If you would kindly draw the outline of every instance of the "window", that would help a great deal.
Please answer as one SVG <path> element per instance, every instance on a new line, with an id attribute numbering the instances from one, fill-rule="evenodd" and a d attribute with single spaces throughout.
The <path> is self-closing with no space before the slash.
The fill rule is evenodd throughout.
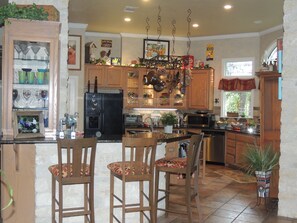
<path id="1" fill-rule="evenodd" d="M 221 116 L 225 117 L 227 116 L 227 112 L 238 113 L 239 116 L 244 117 L 253 117 L 253 90 L 249 91 L 222 91 L 222 103 Z M 234 59 L 223 59 L 223 70 L 224 78 L 242 78 L 240 79 L 248 78 L 252 78 L 254 73 L 254 58 L 238 58 Z"/>

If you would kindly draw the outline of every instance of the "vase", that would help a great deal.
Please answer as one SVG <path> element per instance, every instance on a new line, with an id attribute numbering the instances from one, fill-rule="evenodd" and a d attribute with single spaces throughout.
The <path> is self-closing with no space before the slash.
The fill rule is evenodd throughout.
<path id="1" fill-rule="evenodd" d="M 173 131 L 173 126 L 171 125 L 167 125 L 165 126 L 164 127 L 164 133 L 172 133 Z"/>
<path id="2" fill-rule="evenodd" d="M 272 171 L 255 171 L 255 173 L 257 181 L 257 196 L 260 198 L 268 198 L 269 196 L 270 187 L 270 183 L 271 175 Z"/>

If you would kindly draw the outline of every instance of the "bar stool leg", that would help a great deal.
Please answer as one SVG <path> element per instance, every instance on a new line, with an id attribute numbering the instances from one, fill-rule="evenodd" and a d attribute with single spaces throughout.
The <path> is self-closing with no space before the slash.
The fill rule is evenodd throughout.
<path id="1" fill-rule="evenodd" d="M 139 194 L 140 208 L 142 209 L 143 207 L 143 181 L 139 181 Z M 138 214 L 140 214 L 140 223 L 143 223 L 143 218 L 144 214 L 143 216 L 143 211 L 142 211 Z"/>
<path id="2" fill-rule="evenodd" d="M 154 201 L 153 192 L 154 188 L 153 187 L 154 183 L 153 179 L 152 181 L 149 181 L 149 205 L 151 209 L 150 212 L 150 221 L 151 223 L 155 223 L 154 218 Z"/>
<path id="3" fill-rule="evenodd" d="M 122 180 L 122 223 L 125 223 L 125 216 L 126 202 L 126 198 L 125 194 L 126 196 L 125 185 L 126 187 L 124 180 Z"/>
<path id="4" fill-rule="evenodd" d="M 89 202 L 91 214 L 90 217 L 90 221 L 91 223 L 95 223 L 94 205 L 94 183 L 93 183 L 88 187 L 90 187 L 89 192 Z"/>
<path id="5" fill-rule="evenodd" d="M 56 192 L 55 194 L 56 188 L 56 181 L 53 175 L 52 176 L 52 223 L 55 223 L 55 213 L 56 197 Z"/>
<path id="6" fill-rule="evenodd" d="M 202 222 L 202 218 L 200 205 L 200 201 L 198 189 L 198 181 L 199 175 L 197 170 L 194 175 L 194 192 L 196 196 L 195 197 L 196 206 L 199 217 L 199 222 Z"/>
<path id="7" fill-rule="evenodd" d="M 59 223 L 62 223 L 63 221 L 62 219 L 63 215 L 62 217 L 63 205 L 63 188 L 61 183 L 59 183 L 59 198 L 58 205 L 59 203 L 58 207 L 59 206 L 58 210 L 59 208 Z"/>
<path id="8" fill-rule="evenodd" d="M 185 191 L 186 189 L 185 199 L 186 205 L 188 216 L 188 222 L 192 222 L 192 218 L 191 203 L 191 176 L 186 176 L 186 186 Z"/>
<path id="9" fill-rule="evenodd" d="M 169 207 L 169 196 L 170 192 L 169 194 L 170 188 L 170 178 L 171 174 L 166 172 L 165 175 L 166 186 L 165 189 L 165 211 L 166 209 L 165 214 L 165 216 L 168 217 L 168 211 L 167 211 Z"/>
<path id="10" fill-rule="evenodd" d="M 153 222 L 155 223 L 157 222 L 158 204 L 158 200 L 159 184 L 159 172 L 156 168 L 155 173 L 155 190 L 154 203 L 153 201 L 154 205 L 153 204 L 154 208 L 154 215 L 153 213 L 154 217 Z"/>
<path id="11" fill-rule="evenodd" d="M 114 198 L 114 177 L 111 173 L 110 176 L 110 223 L 113 223 L 113 216 L 114 212 L 113 214 Z"/>

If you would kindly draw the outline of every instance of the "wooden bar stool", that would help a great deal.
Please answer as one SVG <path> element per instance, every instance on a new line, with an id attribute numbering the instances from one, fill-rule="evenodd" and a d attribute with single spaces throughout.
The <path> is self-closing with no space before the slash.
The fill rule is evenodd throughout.
<path id="1" fill-rule="evenodd" d="M 164 158 L 160 159 L 155 162 L 156 173 L 155 174 L 155 205 L 154 209 L 155 213 L 155 219 L 157 219 L 157 210 L 165 211 L 166 217 L 170 213 L 184 214 L 188 216 L 188 222 L 192 223 L 192 208 L 191 201 L 195 198 L 196 203 L 196 207 L 199 214 L 199 221 L 201 216 L 199 200 L 198 187 L 199 164 L 200 162 L 199 158 L 203 140 L 204 133 L 200 133 L 199 135 L 192 135 L 190 141 L 187 151 L 187 158 L 172 158 L 168 159 Z M 186 206 L 186 211 L 175 210 L 169 207 L 169 198 L 170 194 L 174 194 L 174 192 L 171 188 L 174 186 L 183 186 L 185 190 L 185 202 L 179 203 L 178 205 Z M 170 174 L 179 175 L 185 175 L 185 185 L 178 185 L 170 183 Z M 159 188 L 159 175 L 161 171 L 165 173 L 166 186 L 165 190 Z M 165 208 L 158 208 L 158 203 L 165 198 Z M 160 198 L 158 197 L 159 191 L 166 194 Z M 191 186 L 192 176 L 194 176 L 194 187 Z"/>
<path id="2" fill-rule="evenodd" d="M 97 138 L 82 138 L 80 139 L 57 139 L 58 155 L 58 163 L 49 167 L 49 170 L 52 175 L 52 223 L 56 222 L 56 212 L 58 212 L 58 222 L 62 223 L 64 217 L 84 216 L 84 223 L 88 222 L 95 223 L 94 212 L 94 172 Z M 84 184 L 84 202 L 83 207 L 78 206 L 67 208 L 63 208 L 63 187 L 77 184 Z M 56 183 L 58 183 L 58 200 L 56 197 Z"/>
<path id="3" fill-rule="evenodd" d="M 143 223 L 144 217 L 151 222 L 154 217 L 153 214 L 153 208 L 154 166 L 157 142 L 156 138 L 142 138 L 122 137 L 122 161 L 108 164 L 108 169 L 110 169 L 110 223 L 112 223 L 114 219 L 118 222 L 125 223 L 125 214 L 133 212 L 140 212 L 140 218 L 139 222 Z M 126 203 L 126 182 L 139 182 L 139 203 Z M 120 197 L 115 194 L 114 189 L 114 183 L 115 177 L 121 180 L 122 186 L 122 196 Z M 118 216 L 115 215 L 114 210 L 116 208 L 121 208 L 122 212 L 121 221 L 120 221 Z M 146 194 L 144 190 L 144 183 L 146 180 L 149 184 L 149 195 Z M 120 204 L 115 206 L 114 199 L 118 200 Z M 147 207 L 144 202 L 144 198 L 146 198 L 148 202 Z M 148 211 L 150 216 L 149 218 L 146 213 L 144 213 Z"/>

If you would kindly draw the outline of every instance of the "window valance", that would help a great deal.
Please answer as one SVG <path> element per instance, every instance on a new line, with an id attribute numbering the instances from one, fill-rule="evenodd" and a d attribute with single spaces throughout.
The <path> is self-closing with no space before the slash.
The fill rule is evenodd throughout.
<path id="1" fill-rule="evenodd" d="M 249 79 L 242 79 L 236 78 L 234 79 L 222 79 L 220 80 L 218 89 L 220 90 L 229 91 L 246 91 L 254 89 L 256 89 L 256 87 L 255 78 Z"/>

